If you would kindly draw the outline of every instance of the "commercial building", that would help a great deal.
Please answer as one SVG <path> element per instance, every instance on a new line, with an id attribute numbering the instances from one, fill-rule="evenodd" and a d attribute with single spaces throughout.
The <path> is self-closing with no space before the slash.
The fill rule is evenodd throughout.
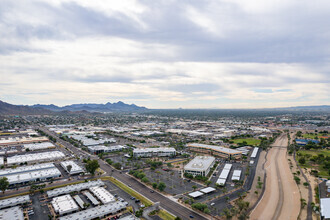
<path id="1" fill-rule="evenodd" d="M 29 195 L 24 195 L 26 196 L 22 196 L 14 197 L 6 199 L 0 200 L 0 209 L 1 209 L 14 206 L 19 205 L 30 202 L 30 198 Z"/>
<path id="2" fill-rule="evenodd" d="M 4 165 L 4 158 L 2 157 L 0 157 L 0 166 L 3 165 Z"/>
<path id="3" fill-rule="evenodd" d="M 91 187 L 89 190 L 104 204 L 111 203 L 109 202 L 113 202 L 115 201 L 115 197 L 108 191 L 104 188 L 103 187 L 95 186 L 96 187 Z"/>
<path id="4" fill-rule="evenodd" d="M 61 172 L 55 167 L 54 168 L 50 168 L 36 171 L 29 171 L 24 173 L 20 173 L 6 176 L 10 185 L 21 184 L 23 184 L 35 181 L 41 181 L 48 180 L 53 178 L 57 178 L 61 176 Z"/>
<path id="5" fill-rule="evenodd" d="M 89 138 L 84 135 L 70 135 L 69 137 L 82 142 L 83 145 L 88 147 L 89 146 L 94 146 L 103 144 L 108 143 L 116 143 L 116 140 L 113 138 L 109 138 L 97 139 Z"/>
<path id="6" fill-rule="evenodd" d="M 168 157 L 175 156 L 176 154 L 176 150 L 173 148 L 169 148 L 161 147 L 159 148 L 142 148 L 138 149 L 138 148 L 133 150 L 133 156 L 136 157 Z"/>
<path id="7" fill-rule="evenodd" d="M 66 157 L 65 156 L 62 152 L 58 151 L 50 151 L 52 152 L 47 152 L 37 153 L 31 154 L 17 155 L 11 157 L 7 157 L 7 165 L 11 165 L 23 163 L 28 162 L 26 163 L 37 162 L 46 161 L 50 161 L 62 158 Z"/>
<path id="8" fill-rule="evenodd" d="M 50 198 L 61 195 L 66 194 L 77 191 L 78 192 L 85 189 L 88 189 L 94 186 L 103 186 L 104 184 L 104 182 L 100 180 L 96 180 L 98 181 L 91 181 L 83 183 L 70 185 L 52 190 L 47 191 L 47 194 L 49 198 Z"/>
<path id="9" fill-rule="evenodd" d="M 127 202 L 121 202 L 117 201 L 117 202 L 95 207 L 93 208 L 78 212 L 68 215 L 64 216 L 59 218 L 59 220 L 82 220 L 80 219 L 88 220 L 98 218 L 102 218 L 108 215 L 116 214 L 117 213 L 121 211 L 125 210 L 128 204 Z"/>
<path id="10" fill-rule="evenodd" d="M 78 164 L 73 161 L 64 161 L 60 163 L 60 164 L 65 171 L 71 175 L 79 174 L 84 172 L 83 168 L 78 165 Z M 71 166 L 71 170 L 69 172 L 68 167 L 69 166 Z"/>
<path id="11" fill-rule="evenodd" d="M 106 153 L 118 151 L 121 151 L 126 147 L 121 145 L 110 146 L 98 145 L 96 146 L 89 146 L 88 148 L 89 152 L 94 153 L 92 154 Z"/>
<path id="12" fill-rule="evenodd" d="M 55 145 L 50 142 L 44 142 L 42 143 L 26 144 L 23 145 L 23 150 L 27 151 L 25 150 L 29 149 L 31 151 L 40 150 L 44 149 L 55 148 Z"/>
<path id="13" fill-rule="evenodd" d="M 78 206 L 70 195 L 64 195 L 62 196 L 53 198 L 51 202 L 52 205 L 54 209 L 54 211 L 60 215 L 71 213 L 75 211 L 79 210 L 79 208 Z"/>
<path id="14" fill-rule="evenodd" d="M 320 208 L 321 220 L 322 218 L 325 219 L 330 219 L 330 198 L 321 198 L 320 201 Z"/>
<path id="15" fill-rule="evenodd" d="M 79 195 L 75 195 L 74 197 L 73 195 L 74 200 L 77 202 L 80 207 L 80 208 L 84 208 L 84 204 L 85 204 L 83 200 L 81 199 Z"/>
<path id="16" fill-rule="evenodd" d="M 22 173 L 26 173 L 26 172 L 42 170 L 51 168 L 55 168 L 55 165 L 52 163 L 44 163 L 42 164 L 33 165 L 27 166 L 21 166 L 16 168 L 12 168 L 0 170 L 0 177 L 5 176 Z"/>
<path id="17" fill-rule="evenodd" d="M 0 141 L 0 146 L 11 145 L 25 144 L 32 143 L 45 142 L 50 140 L 46 137 L 12 137 L 14 138 L 10 137 L 8 139 L 4 138 L 1 138 Z"/>
<path id="18" fill-rule="evenodd" d="M 24 220 L 24 217 L 22 208 L 18 206 L 17 206 L 6 209 L 0 210 L 0 220 Z"/>
<path id="19" fill-rule="evenodd" d="M 188 144 L 187 146 L 190 151 L 192 151 L 200 153 L 207 154 L 215 156 L 220 157 L 231 159 L 237 159 L 241 158 L 242 154 L 242 151 L 239 151 L 232 149 L 219 146 L 202 144 L 196 143 L 190 143 L 192 144 Z"/>
<path id="20" fill-rule="evenodd" d="M 194 176 L 198 175 L 203 176 L 207 176 L 210 170 L 214 164 L 215 162 L 215 158 L 211 156 L 197 156 L 187 164 L 184 168 L 184 172 L 187 173 L 191 174 Z"/>
<path id="21" fill-rule="evenodd" d="M 92 202 L 93 205 L 96 206 L 100 204 L 100 202 L 89 192 L 86 191 L 82 193 L 87 197 L 90 202 Z"/>

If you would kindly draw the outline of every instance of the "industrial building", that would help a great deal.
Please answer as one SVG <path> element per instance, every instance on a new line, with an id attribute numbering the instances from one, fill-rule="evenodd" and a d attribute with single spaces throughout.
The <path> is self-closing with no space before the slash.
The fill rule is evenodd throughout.
<path id="1" fill-rule="evenodd" d="M 59 220 L 82 220 L 80 219 L 88 220 L 97 218 L 101 218 L 105 216 L 118 213 L 118 212 L 126 210 L 126 208 L 128 204 L 127 202 L 121 202 L 117 201 L 117 202 L 95 207 L 90 209 L 85 210 L 68 215 L 64 216 L 59 218 Z"/>
<path id="2" fill-rule="evenodd" d="M 54 209 L 54 211 L 60 215 L 71 213 L 75 211 L 79 210 L 79 208 L 78 206 L 70 195 L 64 195 L 62 196 L 53 198 L 51 202 L 52 205 Z"/>
<path id="3" fill-rule="evenodd" d="M 126 147 L 121 145 L 110 146 L 98 145 L 96 146 L 89 146 L 88 148 L 89 152 L 94 153 L 92 154 L 106 153 L 118 151 L 121 151 Z"/>
<path id="4" fill-rule="evenodd" d="M 45 163 L 41 164 L 26 166 L 21 166 L 16 168 L 12 168 L 0 170 L 0 177 L 3 176 L 11 175 L 21 173 L 25 173 L 31 171 L 43 170 L 44 169 L 53 168 L 56 166 L 52 163 Z"/>
<path id="5" fill-rule="evenodd" d="M 78 165 L 78 164 L 73 161 L 64 161 L 60 163 L 60 164 L 65 171 L 71 175 L 79 174 L 84 172 L 83 168 Z M 71 166 L 71 170 L 69 172 L 68 167 L 69 166 Z"/>
<path id="6" fill-rule="evenodd" d="M 29 149 L 31 151 L 46 149 L 55 148 L 55 145 L 50 142 L 45 142 L 41 143 L 27 144 L 25 144 L 23 146 L 23 150 L 27 151 L 25 150 Z"/>
<path id="7" fill-rule="evenodd" d="M 82 193 L 87 197 L 90 202 L 92 202 L 93 205 L 96 206 L 100 204 L 100 203 L 90 192 L 86 191 Z"/>
<path id="8" fill-rule="evenodd" d="M 103 186 L 104 184 L 104 182 L 100 180 L 96 180 L 98 181 L 91 181 L 83 183 L 70 185 L 63 187 L 47 191 L 47 194 L 49 198 L 50 198 L 61 195 L 70 193 L 76 191 L 78 192 L 85 189 L 88 189 L 94 186 Z"/>
<path id="9" fill-rule="evenodd" d="M 19 205 L 30 202 L 30 198 L 29 195 L 24 195 L 26 196 L 22 196 L 14 197 L 6 199 L 0 200 L 0 209 L 1 209 L 14 206 Z"/>
<path id="10" fill-rule="evenodd" d="M 104 204 L 111 203 L 109 202 L 113 202 L 115 201 L 115 197 L 108 191 L 104 188 L 103 187 L 95 186 L 96 187 L 91 187 L 89 190 Z"/>
<path id="11" fill-rule="evenodd" d="M 51 168 L 35 171 L 30 171 L 23 173 L 15 174 L 6 176 L 10 185 L 19 184 L 23 184 L 36 181 L 41 181 L 48 180 L 53 178 L 57 178 L 61 176 L 61 172 L 55 167 L 56 168 Z"/>
<path id="12" fill-rule="evenodd" d="M 171 157 L 176 155 L 176 152 L 175 148 L 169 148 L 161 147 L 159 148 L 146 148 L 134 149 L 133 152 L 133 156 L 136 157 Z"/>
<path id="13" fill-rule="evenodd" d="M 12 137 L 14 138 L 10 137 L 8 139 L 4 138 L 1 138 L 0 141 L 0 146 L 11 145 L 25 144 L 32 143 L 45 142 L 50 140 L 46 137 Z"/>
<path id="14" fill-rule="evenodd" d="M 192 151 L 200 153 L 207 154 L 219 157 L 231 159 L 237 159 L 241 158 L 242 154 L 242 151 L 240 151 L 232 149 L 219 146 L 212 145 L 208 145 L 196 143 L 190 143 L 192 144 L 188 144 L 187 146 L 190 151 Z"/>
<path id="15" fill-rule="evenodd" d="M 37 153 L 31 154 L 17 155 L 11 157 L 7 157 L 7 165 L 11 165 L 23 163 L 28 162 L 26 163 L 37 162 L 46 161 L 50 161 L 62 158 L 66 157 L 65 156 L 61 151 L 50 151 L 52 152 L 47 152 Z"/>
<path id="16" fill-rule="evenodd" d="M 17 206 L 6 209 L 0 210 L 0 219 L 3 220 L 24 220 L 24 217 L 22 208 L 18 206 Z"/>
<path id="17" fill-rule="evenodd" d="M 216 183 L 216 184 L 224 186 L 225 185 L 231 169 L 232 168 L 232 164 L 225 164 L 225 165 Z"/>
<path id="18" fill-rule="evenodd" d="M 100 145 L 106 143 L 116 143 L 116 140 L 113 138 L 105 138 L 96 140 L 96 139 L 86 137 L 85 135 L 70 135 L 69 137 L 82 142 L 83 145 L 89 147 L 89 146 L 93 146 Z"/>
<path id="19" fill-rule="evenodd" d="M 194 176 L 198 175 L 203 176 L 207 176 L 210 170 L 215 163 L 215 158 L 211 156 L 197 156 L 187 164 L 184 168 L 184 172 L 187 173 L 191 174 Z"/>

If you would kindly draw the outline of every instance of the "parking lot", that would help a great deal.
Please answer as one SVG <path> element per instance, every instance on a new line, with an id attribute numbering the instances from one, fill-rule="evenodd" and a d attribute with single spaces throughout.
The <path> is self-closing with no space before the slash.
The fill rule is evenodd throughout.
<path id="1" fill-rule="evenodd" d="M 159 169 L 153 170 L 149 169 L 143 171 L 146 175 L 150 182 L 155 182 L 160 183 L 158 182 L 163 182 L 167 185 L 164 191 L 169 194 L 175 195 L 182 194 L 188 192 L 193 191 L 193 186 L 197 186 L 197 190 L 199 188 L 205 187 L 203 185 L 188 179 L 182 179 L 181 176 L 178 171 L 173 170 L 165 171 L 161 169 Z"/>

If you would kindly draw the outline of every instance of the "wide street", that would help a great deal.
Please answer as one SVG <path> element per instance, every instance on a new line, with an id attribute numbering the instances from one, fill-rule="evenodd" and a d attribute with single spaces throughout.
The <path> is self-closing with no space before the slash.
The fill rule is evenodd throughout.
<path id="1" fill-rule="evenodd" d="M 80 155 L 91 156 L 92 159 L 97 159 L 100 165 L 100 168 L 106 172 L 110 175 L 129 186 L 133 189 L 149 199 L 154 202 L 160 202 L 160 206 L 166 210 L 174 215 L 179 217 L 182 219 L 189 219 L 191 215 L 196 219 L 207 219 L 207 218 L 189 209 L 159 193 L 155 191 L 155 192 L 151 193 L 149 188 L 144 185 L 128 175 L 124 173 L 117 171 L 105 162 L 97 157 L 98 156 L 91 155 L 84 151 L 59 138 L 56 133 L 52 132 L 47 129 L 38 126 L 39 129 L 52 136 L 56 138 L 57 142 L 68 148 L 74 152 L 78 156 Z"/>

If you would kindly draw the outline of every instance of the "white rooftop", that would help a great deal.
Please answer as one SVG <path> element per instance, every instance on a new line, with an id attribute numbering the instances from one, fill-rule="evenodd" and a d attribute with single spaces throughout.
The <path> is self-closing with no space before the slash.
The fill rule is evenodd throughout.
<path id="1" fill-rule="evenodd" d="M 37 143 L 29 144 L 24 144 L 23 148 L 24 150 L 28 149 L 32 151 L 36 150 L 45 149 L 51 148 L 55 148 L 55 145 L 50 142 L 45 142 L 41 143 Z"/>
<path id="2" fill-rule="evenodd" d="M 196 191 L 188 194 L 190 197 L 196 198 L 201 196 L 205 194 L 199 191 Z"/>
<path id="3" fill-rule="evenodd" d="M 42 161 L 46 160 L 50 161 L 56 159 L 65 157 L 65 156 L 62 152 L 58 151 L 50 151 L 52 152 L 47 152 L 37 153 L 31 154 L 17 155 L 11 157 L 7 157 L 7 165 L 16 164 L 27 162 L 38 161 Z"/>
<path id="4" fill-rule="evenodd" d="M 168 148 L 164 147 L 161 147 L 157 148 L 138 148 L 133 150 L 134 153 L 138 153 L 142 152 L 140 153 L 149 152 L 176 152 L 175 148 Z"/>
<path id="5" fill-rule="evenodd" d="M 232 154 L 242 153 L 243 152 L 232 149 L 220 146 L 210 145 L 196 143 L 193 143 L 189 144 L 189 146 L 205 148 L 208 148 L 216 151 L 220 151 L 225 153 Z"/>
<path id="6" fill-rule="evenodd" d="M 117 202 L 95 207 L 93 208 L 82 211 L 68 215 L 64 216 L 59 218 L 59 220 L 82 220 L 80 219 L 88 220 L 93 219 L 98 217 L 102 217 L 109 214 L 115 213 L 121 210 L 126 208 L 128 204 L 127 202 L 121 202 L 117 201 Z"/>
<path id="7" fill-rule="evenodd" d="M 63 168 L 64 169 L 70 174 L 76 174 L 84 172 L 83 168 L 78 165 L 78 164 L 73 161 L 64 161 L 60 163 Z M 71 168 L 70 173 L 67 168 L 70 164 L 71 166 Z"/>
<path id="8" fill-rule="evenodd" d="M 24 195 L 26 196 L 22 196 L 14 197 L 6 199 L 0 200 L 0 209 L 21 204 L 23 204 L 30 201 L 30 199 L 29 195 Z"/>
<path id="9" fill-rule="evenodd" d="M 61 215 L 68 213 L 70 213 L 79 209 L 77 205 L 73 199 L 70 195 L 66 195 L 62 196 L 53 198 L 52 202 L 51 202 L 53 207 L 54 207 L 55 212 L 60 214 Z"/>
<path id="10" fill-rule="evenodd" d="M 71 192 L 78 191 L 78 192 L 85 189 L 89 189 L 90 187 L 97 186 L 103 186 L 104 184 L 104 182 L 100 180 L 96 180 L 98 181 L 91 181 L 83 183 L 75 184 L 64 187 L 59 188 L 52 190 L 47 191 L 47 192 L 48 197 L 54 197 L 60 195 L 67 194 Z"/>
<path id="11" fill-rule="evenodd" d="M 108 203 L 113 202 L 115 201 L 115 197 L 108 191 L 104 188 L 103 187 L 95 186 L 96 187 L 91 187 L 90 190 L 103 204 L 107 204 Z"/>
<path id="12" fill-rule="evenodd" d="M 40 164 L 27 166 L 21 166 L 16 168 L 12 168 L 0 170 L 0 176 L 4 176 L 14 174 L 27 172 L 32 171 L 41 170 L 49 168 L 52 168 L 56 166 L 52 163 L 44 163 Z"/>
<path id="13" fill-rule="evenodd" d="M 187 164 L 184 168 L 186 170 L 196 170 L 198 171 L 203 170 L 207 170 L 212 164 L 215 160 L 215 158 L 211 156 L 197 156 Z"/>
<path id="14" fill-rule="evenodd" d="M 216 189 L 212 187 L 209 187 L 205 188 L 200 190 L 200 191 L 207 194 L 208 193 L 215 191 Z"/>
<path id="15" fill-rule="evenodd" d="M 326 219 L 330 218 L 330 198 L 321 198 L 320 201 L 320 206 L 321 216 L 325 218 Z"/>
<path id="16" fill-rule="evenodd" d="M 24 220 L 23 211 L 19 206 L 15 206 L 7 209 L 0 210 L 0 220 Z"/>
<path id="17" fill-rule="evenodd" d="M 7 179 L 8 177 L 8 181 L 10 184 L 25 183 L 23 182 L 35 181 L 38 179 L 42 180 L 42 179 L 58 177 L 62 174 L 61 173 L 55 166 L 54 168 L 50 168 L 41 170 L 34 171 L 30 171 L 23 173 L 14 174 L 10 175 L 6 175 Z"/>

